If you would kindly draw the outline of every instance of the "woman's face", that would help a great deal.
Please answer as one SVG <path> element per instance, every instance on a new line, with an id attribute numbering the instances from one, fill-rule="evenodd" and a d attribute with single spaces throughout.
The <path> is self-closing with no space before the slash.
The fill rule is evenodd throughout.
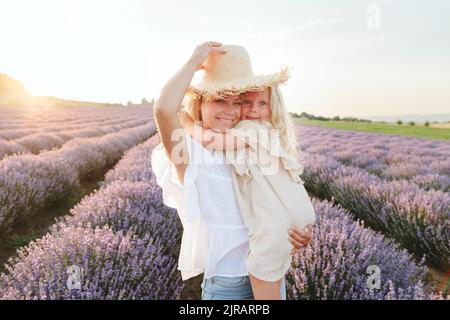
<path id="1" fill-rule="evenodd" d="M 242 101 L 241 116 L 240 120 L 270 120 L 271 116 L 270 99 L 270 91 L 268 87 L 265 90 L 257 92 L 252 92 L 250 91 L 243 94 Z"/>
<path id="2" fill-rule="evenodd" d="M 241 97 L 238 95 L 231 96 L 231 95 L 226 98 L 222 99 L 218 99 L 211 101 L 203 101 L 201 104 L 201 110 L 202 124 L 205 129 L 209 129 L 213 128 L 225 133 L 227 129 L 231 128 L 240 120 L 241 110 Z"/>

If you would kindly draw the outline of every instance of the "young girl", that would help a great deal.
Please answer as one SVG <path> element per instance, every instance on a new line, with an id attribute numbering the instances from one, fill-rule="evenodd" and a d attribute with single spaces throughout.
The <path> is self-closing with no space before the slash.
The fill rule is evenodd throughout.
<path id="1" fill-rule="evenodd" d="M 280 89 L 276 85 L 259 92 L 247 92 L 242 95 L 241 121 L 225 133 L 203 128 L 194 122 L 188 113 L 181 111 L 181 121 L 191 136 L 205 147 L 216 152 L 225 151 L 226 158 L 233 166 L 233 182 L 243 219 L 249 230 L 249 249 L 246 263 L 255 299 L 280 299 L 280 284 L 291 263 L 290 253 L 293 248 L 285 235 L 292 223 L 300 229 L 315 221 L 315 213 L 311 202 L 299 176 L 304 169 L 300 163 L 296 140 L 290 118 L 285 108 Z"/>

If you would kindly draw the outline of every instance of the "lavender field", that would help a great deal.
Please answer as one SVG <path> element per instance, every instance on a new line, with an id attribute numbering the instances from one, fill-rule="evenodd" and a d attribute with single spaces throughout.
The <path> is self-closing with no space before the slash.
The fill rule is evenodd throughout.
<path id="1" fill-rule="evenodd" d="M 134 110 L 128 110 L 124 108 L 61 108 L 34 109 L 41 111 L 34 113 L 27 110 L 17 111 L 3 107 L 0 121 L 0 154 L 8 154 L 12 149 L 2 148 L 6 145 L 22 146 L 22 150 L 16 149 L 14 153 L 5 156 L 0 162 L 0 237 L 5 238 L 10 232 L 12 227 L 17 220 L 31 219 L 35 212 L 65 197 L 80 185 L 80 180 L 90 175 L 99 174 L 107 167 L 117 162 L 125 151 L 137 143 L 141 142 L 155 132 L 155 127 L 150 121 L 152 112 L 150 108 L 142 108 Z M 107 121 L 114 120 L 117 125 L 100 126 L 105 113 L 109 115 Z M 62 128 L 73 126 L 70 132 Z M 59 146 L 54 144 L 57 139 Z"/>
<path id="2" fill-rule="evenodd" d="M 354 217 L 363 220 L 365 225 L 395 240 L 419 258 L 425 255 L 426 261 L 430 264 L 445 271 L 449 271 L 450 263 L 450 142 L 371 133 L 365 133 L 308 126 L 298 126 L 297 130 L 299 142 L 305 157 L 305 169 L 304 178 L 308 190 L 323 198 L 333 198 L 352 213 Z"/>
<path id="3" fill-rule="evenodd" d="M 47 234 L 21 248 L 8 260 L 0 277 L 0 299 L 179 299 L 190 282 L 183 283 L 176 267 L 181 238 L 182 224 L 174 210 L 164 206 L 161 189 L 157 186 L 150 162 L 151 151 L 160 142 L 153 123 L 144 124 L 101 135 L 70 140 L 54 150 L 8 156 L 1 160 L 0 231 L 9 233 L 17 219 L 32 219 L 34 208 L 47 205 L 78 185 L 80 177 L 110 165 L 97 190 L 87 195 L 66 214 L 50 225 Z M 298 126 L 298 136 L 305 158 L 304 183 L 312 198 L 318 217 L 311 245 L 295 254 L 287 279 L 288 299 L 446 299 L 445 285 L 430 276 L 430 267 L 445 273 L 449 267 L 449 167 L 448 158 L 450 147 L 447 142 L 354 132 L 308 126 Z M 381 270 L 381 288 L 369 289 L 367 285 L 367 269 L 374 264 Z M 71 274 L 66 271 L 75 266 L 81 270 L 81 287 L 74 289 L 68 286 Z M 190 299 L 200 299 L 200 287 Z"/>
<path id="4" fill-rule="evenodd" d="M 86 107 L 55 107 L 47 106 L 37 108 L 22 109 L 15 107 L 0 106 L 0 159 L 13 154 L 23 154 L 30 153 L 37 154 L 42 151 L 61 148 L 64 144 L 76 138 L 86 138 L 97 137 L 146 124 L 151 115 L 151 108 L 133 108 L 129 111 L 119 107 L 104 107 L 90 108 L 86 113 Z"/>

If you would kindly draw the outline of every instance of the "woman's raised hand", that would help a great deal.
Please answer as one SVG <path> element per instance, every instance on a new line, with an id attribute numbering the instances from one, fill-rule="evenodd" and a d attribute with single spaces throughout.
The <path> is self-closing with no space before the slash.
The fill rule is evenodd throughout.
<path id="1" fill-rule="evenodd" d="M 227 52 L 222 48 L 222 43 L 213 41 L 209 41 L 202 44 L 196 47 L 190 59 L 189 58 L 189 62 L 194 64 L 195 68 L 195 70 L 199 70 L 204 68 L 203 64 L 204 62 L 207 58 L 210 52 L 213 53 L 223 53 Z"/>

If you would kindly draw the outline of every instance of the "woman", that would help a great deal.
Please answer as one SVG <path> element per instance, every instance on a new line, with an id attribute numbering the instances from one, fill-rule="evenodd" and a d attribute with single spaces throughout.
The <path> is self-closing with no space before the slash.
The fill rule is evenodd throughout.
<path id="1" fill-rule="evenodd" d="M 205 80 L 210 80 L 216 76 L 216 83 L 227 83 L 227 89 L 235 86 L 245 74 L 227 72 L 227 64 L 223 63 L 222 72 L 218 80 L 214 68 L 223 62 L 220 55 L 227 55 L 226 47 L 217 42 L 209 42 L 198 46 L 190 58 L 163 88 L 154 105 L 154 115 L 161 139 L 161 144 L 156 147 L 152 154 L 152 167 L 158 183 L 162 187 L 165 204 L 177 210 L 184 228 L 178 268 L 184 281 L 203 272 L 202 299 L 254 299 L 245 263 L 248 247 L 248 230 L 242 220 L 233 187 L 231 175 L 231 167 L 219 153 L 212 153 L 190 137 L 184 130 L 177 115 L 186 93 L 191 92 L 188 111 L 195 120 L 201 120 L 202 128 L 213 129 L 223 132 L 232 127 L 241 119 L 241 97 L 236 94 L 228 94 L 230 90 L 221 90 L 219 96 L 214 94 L 208 96 L 206 91 L 200 93 L 203 97 L 194 97 L 198 93 L 190 85 L 195 72 L 205 68 Z M 311 238 L 311 227 L 305 232 L 295 229 L 290 231 L 289 240 L 295 248 L 306 246 Z M 285 286 L 283 282 L 281 296 L 286 299 Z M 229 57 L 236 59 L 250 59 L 246 57 Z"/>

